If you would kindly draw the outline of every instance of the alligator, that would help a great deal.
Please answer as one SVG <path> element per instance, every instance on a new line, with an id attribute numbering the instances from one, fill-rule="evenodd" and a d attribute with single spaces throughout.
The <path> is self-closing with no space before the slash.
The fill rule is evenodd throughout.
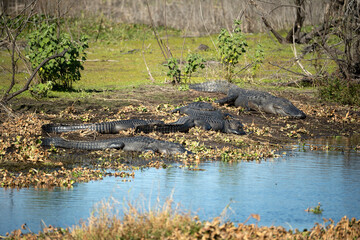
<path id="1" fill-rule="evenodd" d="M 187 114 L 188 116 L 181 117 L 175 122 L 167 124 L 157 124 L 140 126 L 136 128 L 135 132 L 142 132 L 147 133 L 155 131 L 163 133 L 178 132 L 188 132 L 190 128 L 197 126 L 202 128 L 205 130 L 211 130 L 218 131 L 226 133 L 231 133 L 241 135 L 245 134 L 242 123 L 229 114 L 225 113 L 215 109 L 210 103 L 202 102 L 194 102 L 184 106 L 176 109 L 172 111 L 172 113 L 179 112 L 182 114 Z"/>
<path id="2" fill-rule="evenodd" d="M 277 97 L 267 92 L 252 90 L 243 89 L 234 84 L 228 82 L 223 80 L 219 80 L 217 81 L 213 81 L 196 84 L 189 85 L 189 88 L 197 91 L 212 92 L 216 92 L 226 94 L 228 95 L 224 98 L 216 101 L 215 102 L 221 105 L 226 104 L 232 104 L 238 107 L 242 107 L 249 110 L 261 111 L 278 115 L 285 116 L 292 118 L 297 118 L 302 119 L 306 118 L 305 113 L 294 106 L 290 101 L 286 99 L 281 97 Z"/>
<path id="3" fill-rule="evenodd" d="M 241 135 L 245 134 L 242 123 L 230 114 L 222 112 L 213 107 L 210 103 L 202 102 L 194 102 L 180 108 L 175 109 L 171 112 L 179 112 L 188 116 L 181 118 L 175 123 L 179 125 L 179 122 L 189 121 L 190 118 L 194 123 L 194 125 L 202 128 L 206 130 L 211 130 L 218 131 L 226 133 L 231 133 Z"/>
<path id="4" fill-rule="evenodd" d="M 186 111 L 188 109 L 203 110 L 212 111 L 217 109 L 210 103 L 206 102 L 198 101 L 199 102 L 194 102 L 190 103 L 185 106 L 177 108 L 171 111 L 173 113 L 177 112 L 184 113 L 183 111 Z"/>
<path id="5" fill-rule="evenodd" d="M 63 138 L 58 137 L 42 138 L 42 146 L 48 147 L 51 146 L 72 149 L 95 150 L 101 150 L 105 149 L 110 148 L 120 149 L 125 151 L 148 152 L 157 152 L 165 154 L 173 154 L 182 153 L 193 154 L 184 148 L 181 144 L 172 142 L 159 140 L 144 136 L 136 136 L 134 137 L 130 137 L 114 138 L 101 140 L 85 141 L 81 141 L 67 140 Z"/>
<path id="6" fill-rule="evenodd" d="M 183 132 L 188 132 L 190 128 L 195 127 L 195 123 L 194 123 L 193 119 L 187 118 L 189 119 L 183 119 L 181 118 L 175 122 L 166 124 L 151 124 L 139 126 L 135 128 L 135 133 L 141 132 L 145 133 L 156 132 L 164 133 Z"/>
<path id="7" fill-rule="evenodd" d="M 46 124 L 41 127 L 45 132 L 52 133 L 60 133 L 86 129 L 89 130 L 93 130 L 100 133 L 107 134 L 112 134 L 119 133 L 119 131 L 138 127 L 139 126 L 149 125 L 156 124 L 162 124 L 165 122 L 158 120 L 152 120 L 131 119 L 127 120 L 122 120 L 96 123 L 92 124 L 84 124 L 70 125 Z"/>
<path id="8" fill-rule="evenodd" d="M 206 116 L 199 116 L 195 117 L 191 116 L 186 116 L 179 119 L 178 122 L 187 121 L 189 120 L 193 122 L 195 126 L 203 128 L 204 130 L 208 130 L 219 131 L 225 133 L 231 133 L 239 135 L 245 135 L 246 133 L 244 132 L 242 123 L 238 120 L 234 119 L 223 119 L 215 117 L 214 118 Z"/>

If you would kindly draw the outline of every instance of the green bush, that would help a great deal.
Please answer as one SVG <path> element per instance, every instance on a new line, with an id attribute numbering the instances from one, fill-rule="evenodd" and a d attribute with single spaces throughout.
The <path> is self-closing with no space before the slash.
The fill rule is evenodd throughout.
<path id="1" fill-rule="evenodd" d="M 326 77 L 317 80 L 318 88 L 318 92 L 320 99 L 327 101 L 332 101 L 337 102 L 343 104 L 355 105 L 360 106 L 360 84 L 356 83 L 352 83 L 334 76 L 335 77 Z"/>
<path id="2" fill-rule="evenodd" d="M 173 57 L 168 59 L 167 64 L 164 65 L 168 67 L 168 69 L 167 76 L 171 77 L 173 79 L 173 83 L 180 83 L 181 81 L 181 71 L 178 64 L 178 59 Z"/>
<path id="3" fill-rule="evenodd" d="M 29 90 L 32 96 L 37 99 L 40 99 L 48 96 L 49 91 L 52 90 L 53 86 L 53 82 L 49 81 L 45 83 L 34 84 L 36 85 L 31 86 Z"/>
<path id="4" fill-rule="evenodd" d="M 239 61 L 242 54 L 245 53 L 248 46 L 245 38 L 241 31 L 240 26 L 241 22 L 236 20 L 234 22 L 234 29 L 232 33 L 229 33 L 226 29 L 222 29 L 217 39 L 217 45 L 218 45 L 221 62 L 225 65 L 226 72 L 225 78 L 229 81 L 233 80 L 232 79 L 233 71 L 235 66 Z"/>
<path id="5" fill-rule="evenodd" d="M 33 69 L 34 69 L 45 59 L 57 53 L 59 53 L 68 48 L 68 50 L 64 57 L 57 58 L 51 60 L 40 69 L 38 73 L 42 83 L 53 82 L 55 87 L 58 87 L 68 89 L 72 87 L 73 82 L 79 81 L 81 77 L 80 70 L 84 70 L 82 64 L 86 59 L 86 55 L 85 51 L 88 47 L 88 40 L 86 36 L 81 37 L 78 42 L 72 41 L 69 35 L 70 34 L 62 33 L 57 36 L 56 25 L 43 22 L 38 29 L 33 31 L 28 37 L 28 47 L 26 50 L 26 55 L 30 62 Z"/>
<path id="6" fill-rule="evenodd" d="M 261 44 L 257 44 L 253 58 L 252 73 L 253 77 L 255 76 L 257 71 L 260 67 L 263 62 L 263 61 L 265 57 L 264 53 L 264 49 L 262 45 Z"/>
<path id="7" fill-rule="evenodd" d="M 173 83 L 182 83 L 182 79 L 184 79 L 185 83 L 191 78 L 192 73 L 196 72 L 199 68 L 203 69 L 205 66 L 204 64 L 205 60 L 201 55 L 197 54 L 189 54 L 186 59 L 186 61 L 185 65 L 183 69 L 181 69 L 178 63 L 180 61 L 176 58 L 169 58 L 167 64 L 164 65 L 168 67 L 168 69 L 167 76 L 171 77 L 173 79 Z M 184 78 L 182 78 L 182 71 L 185 73 Z"/>
<path id="8" fill-rule="evenodd" d="M 205 66 L 204 64 L 205 60 L 201 55 L 194 53 L 196 54 L 190 54 L 187 56 L 186 63 L 184 69 L 185 75 L 187 80 L 189 80 L 191 77 L 192 73 L 196 72 L 200 67 L 201 69 L 205 68 Z"/>

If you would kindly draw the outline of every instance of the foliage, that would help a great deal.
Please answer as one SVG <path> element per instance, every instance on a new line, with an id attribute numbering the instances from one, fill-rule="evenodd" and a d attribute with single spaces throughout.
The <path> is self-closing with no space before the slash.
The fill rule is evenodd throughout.
<path id="1" fill-rule="evenodd" d="M 47 97 L 49 92 L 53 87 L 53 82 L 51 81 L 49 81 L 45 83 L 39 83 L 32 86 L 31 86 L 29 90 L 32 96 L 39 99 Z"/>
<path id="2" fill-rule="evenodd" d="M 323 210 L 321 207 L 321 203 L 319 202 L 317 206 L 313 208 L 308 208 L 304 211 L 315 213 L 313 214 L 322 214 Z"/>
<path id="3" fill-rule="evenodd" d="M 42 82 L 40 83 L 53 82 L 55 86 L 66 88 L 71 88 L 73 82 L 79 81 L 81 77 L 80 70 L 83 70 L 83 63 L 86 59 L 86 55 L 85 51 L 88 47 L 88 39 L 86 36 L 82 36 L 79 40 L 79 42 L 72 41 L 70 35 L 65 33 L 57 34 L 55 24 L 48 24 L 44 21 L 38 30 L 33 31 L 28 37 L 28 48 L 26 49 L 26 53 L 33 69 L 35 69 L 43 60 L 57 52 L 61 52 L 65 49 L 69 49 L 68 50 L 64 57 L 51 60 L 39 70 L 39 76 Z"/>
<path id="4" fill-rule="evenodd" d="M 343 104 L 355 105 L 360 106 L 360 84 L 350 82 L 335 76 L 330 77 L 325 77 L 317 79 L 318 90 L 318 94 L 321 99 L 327 101 L 334 101 Z"/>
<path id="5" fill-rule="evenodd" d="M 314 35 L 310 38 L 309 45 L 304 48 L 303 55 L 309 53 L 313 53 L 312 63 L 316 71 L 316 76 L 320 76 L 316 81 L 317 86 L 320 99 L 328 101 L 334 101 L 343 104 L 360 105 L 360 86 L 357 80 L 360 78 L 360 53 L 359 48 L 360 44 L 359 33 L 359 26 L 360 22 L 359 15 L 359 7 L 357 1 L 330 1 L 323 24 L 313 29 Z M 335 71 L 332 76 L 327 76 L 331 73 L 327 66 L 330 60 L 334 66 L 336 64 Z"/>
<path id="6" fill-rule="evenodd" d="M 167 64 L 164 65 L 168 67 L 168 69 L 167 76 L 171 77 L 173 79 L 173 83 L 180 83 L 181 81 L 181 71 L 178 64 L 178 60 L 175 58 L 169 58 Z"/>
<path id="7" fill-rule="evenodd" d="M 239 61 L 242 54 L 246 52 L 247 43 L 243 34 L 242 34 L 240 26 L 241 22 L 235 19 L 234 24 L 234 29 L 232 33 L 229 33 L 226 29 L 222 29 L 220 33 L 217 38 L 217 45 L 218 45 L 221 62 L 224 64 L 226 71 L 225 77 L 228 81 L 232 81 L 233 71 L 235 66 Z"/>
<path id="8" fill-rule="evenodd" d="M 180 67 L 178 63 L 180 61 L 176 58 L 169 58 L 167 64 L 164 65 L 168 67 L 168 69 L 167 76 L 171 77 L 173 79 L 173 83 L 182 83 L 182 71 L 185 73 L 184 78 L 184 83 L 187 83 L 190 79 L 192 74 L 198 70 L 199 68 L 202 69 L 206 66 L 204 64 L 205 60 L 201 55 L 194 53 L 196 54 L 190 54 L 187 56 L 185 65 L 183 71 Z"/>
<path id="9" fill-rule="evenodd" d="M 204 61 L 205 63 L 205 59 L 200 55 L 195 53 L 196 54 L 190 54 L 187 56 L 186 63 L 184 69 L 186 79 L 190 79 L 191 78 L 191 74 L 197 71 L 198 68 L 202 69 L 205 68 Z"/>
<path id="10" fill-rule="evenodd" d="M 256 73 L 256 72 L 260 67 L 263 62 L 265 57 L 264 53 L 264 49 L 262 45 L 261 44 L 257 44 L 255 51 L 253 63 L 252 68 L 252 73 L 254 77 Z"/>

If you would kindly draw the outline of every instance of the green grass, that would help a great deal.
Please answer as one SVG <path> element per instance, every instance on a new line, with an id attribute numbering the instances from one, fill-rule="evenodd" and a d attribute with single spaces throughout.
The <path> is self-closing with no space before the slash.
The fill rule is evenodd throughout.
<path id="1" fill-rule="evenodd" d="M 82 76 L 81 80 L 73 84 L 74 92 L 51 92 L 49 97 L 59 97 L 74 98 L 90 96 L 89 90 L 98 90 L 103 91 L 123 89 L 149 84 L 162 84 L 170 79 L 166 76 L 167 68 L 162 64 L 165 60 L 149 26 L 143 25 L 117 24 L 103 20 L 97 42 L 95 39 L 98 33 L 98 28 L 101 18 L 92 18 L 87 23 L 83 18 L 67 20 L 73 24 L 70 29 L 75 38 L 79 33 L 87 33 L 90 37 L 90 46 L 87 52 L 87 60 L 84 64 L 85 69 L 81 72 Z M 294 56 L 290 45 L 278 43 L 267 34 L 247 34 L 246 36 L 249 46 L 246 54 L 240 58 L 240 62 L 235 69 L 235 72 L 239 72 L 235 77 L 234 81 L 242 86 L 255 85 L 260 88 L 275 88 L 274 83 L 291 81 L 300 77 L 272 65 L 268 62 L 277 64 L 296 72 L 302 72 L 298 65 L 289 62 Z M 160 37 L 169 47 L 173 57 L 185 60 L 188 54 L 198 52 L 207 60 L 218 60 L 218 54 L 211 40 L 216 41 L 217 36 L 193 37 L 181 38 L 181 32 L 171 29 L 166 32 L 162 27 L 157 29 Z M 0 96 L 10 84 L 11 75 L 7 69 L 11 69 L 10 58 L 6 50 L 0 50 L 1 63 L 0 74 Z M 213 79 L 223 79 L 224 73 L 220 66 L 200 70 L 192 75 L 191 82 L 198 82 Z M 259 42 L 263 45 L 265 59 L 259 69 L 254 72 L 250 70 L 238 71 L 253 61 L 256 46 Z M 19 61 L 18 68 L 14 90 L 20 89 L 27 76 L 24 64 Z M 144 51 L 144 57 L 155 82 L 151 82 L 143 60 L 142 51 Z M 196 49 L 201 43 L 209 46 L 210 50 L 201 52 Z M 305 60 L 304 65 L 310 72 L 314 72 L 314 68 Z M 299 55 L 302 46 L 296 46 Z M 20 96 L 29 97 L 30 93 L 25 93 Z"/>

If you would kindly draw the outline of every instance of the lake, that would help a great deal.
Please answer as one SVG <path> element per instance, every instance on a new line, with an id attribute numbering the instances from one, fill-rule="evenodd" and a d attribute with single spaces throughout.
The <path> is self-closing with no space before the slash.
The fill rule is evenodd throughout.
<path id="1" fill-rule="evenodd" d="M 260 162 L 242 162 L 236 163 L 214 162 L 205 162 L 198 166 L 205 171 L 192 171 L 180 168 L 175 164 L 165 169 L 158 169 L 152 168 L 135 171 L 135 178 L 130 178 L 131 182 L 124 182 L 122 178 L 107 177 L 100 181 L 76 184 L 70 189 L 57 188 L 49 190 L 31 188 L 27 189 L 0 189 L 0 209 L 1 214 L 0 223 L 0 235 L 4 235 L 26 223 L 32 232 L 38 232 L 42 228 L 43 223 L 57 227 L 71 227 L 82 219 L 86 220 L 99 202 L 112 200 L 120 215 L 127 202 L 131 202 L 143 209 L 148 209 L 152 206 L 161 205 L 169 198 L 180 205 L 180 209 L 189 210 L 194 214 L 199 216 L 201 220 L 210 220 L 215 217 L 222 215 L 224 220 L 229 220 L 238 223 L 243 222 L 252 214 L 259 214 L 261 218 L 259 226 L 283 226 L 288 229 L 310 229 L 316 222 L 323 223 L 323 218 L 331 218 L 337 222 L 344 216 L 360 218 L 360 152 L 353 149 L 359 143 L 358 139 L 354 140 L 342 138 L 331 138 L 310 141 L 303 145 L 292 146 L 292 149 L 281 151 L 282 157 Z M 304 210 L 308 208 L 317 206 L 320 201 L 323 210 L 322 214 L 314 214 Z M 311 151 L 315 146 L 323 147 L 330 146 L 328 151 Z M 255 219 L 251 219 L 247 223 L 258 223 Z M 227 213 L 221 215 L 225 208 Z"/>

